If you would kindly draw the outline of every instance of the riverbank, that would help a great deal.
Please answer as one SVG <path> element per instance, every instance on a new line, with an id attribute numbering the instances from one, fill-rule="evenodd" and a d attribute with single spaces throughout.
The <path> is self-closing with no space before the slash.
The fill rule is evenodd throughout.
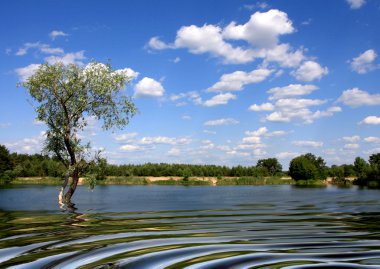
<path id="1" fill-rule="evenodd" d="M 96 181 L 96 185 L 174 185 L 197 186 L 213 186 L 236 185 L 316 185 L 321 186 L 331 184 L 332 180 L 329 178 L 323 181 L 299 181 L 297 182 L 289 177 L 214 177 L 191 177 L 187 178 L 181 177 L 108 177 L 104 180 Z M 20 177 L 11 182 L 16 185 L 21 184 L 26 185 L 30 184 L 43 185 L 62 185 L 62 179 L 49 177 Z M 80 178 L 78 185 L 86 185 L 86 178 Z"/>

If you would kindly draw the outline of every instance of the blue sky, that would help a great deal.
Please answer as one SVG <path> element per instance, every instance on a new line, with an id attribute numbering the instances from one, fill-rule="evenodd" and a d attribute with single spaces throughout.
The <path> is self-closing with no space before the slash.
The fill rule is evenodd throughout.
<path id="1" fill-rule="evenodd" d="M 290 159 L 302 153 L 311 152 L 321 156 L 330 164 L 352 163 L 356 155 L 367 159 L 370 154 L 380 152 L 380 61 L 378 57 L 380 36 L 380 2 L 373 0 L 349 0 L 321 1 L 317 0 L 267 1 L 139 1 L 2 1 L 0 5 L 0 92 L 0 143 L 5 145 L 12 151 L 27 153 L 40 152 L 46 128 L 42 123 L 35 121 L 35 112 L 25 89 L 16 87 L 18 82 L 27 79 L 42 62 L 61 62 L 85 65 L 94 59 L 101 62 L 111 61 L 115 69 L 128 68 L 134 79 L 125 89 L 139 108 L 139 112 L 125 129 L 105 133 L 94 120 L 89 118 L 89 126 L 81 135 L 84 140 L 90 140 L 94 148 L 104 148 L 104 154 L 111 163 L 134 163 L 157 162 L 238 165 L 255 165 L 258 159 L 276 156 L 286 168 Z"/>

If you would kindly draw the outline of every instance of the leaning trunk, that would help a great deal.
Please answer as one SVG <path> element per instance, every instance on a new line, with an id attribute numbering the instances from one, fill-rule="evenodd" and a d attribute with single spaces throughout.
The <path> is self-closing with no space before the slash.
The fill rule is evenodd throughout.
<path id="1" fill-rule="evenodd" d="M 71 198 L 75 191 L 79 180 L 79 175 L 78 171 L 74 171 L 72 175 L 72 181 L 69 187 L 69 188 L 64 196 L 64 199 L 66 203 L 70 203 L 71 202 Z"/>

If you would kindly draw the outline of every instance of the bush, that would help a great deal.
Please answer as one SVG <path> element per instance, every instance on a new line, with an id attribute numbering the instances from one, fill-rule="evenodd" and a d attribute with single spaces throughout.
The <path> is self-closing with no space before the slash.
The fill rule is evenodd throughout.
<path id="1" fill-rule="evenodd" d="M 16 172 L 12 170 L 7 170 L 0 175 L 0 179 L 5 183 L 11 183 L 16 177 Z"/>

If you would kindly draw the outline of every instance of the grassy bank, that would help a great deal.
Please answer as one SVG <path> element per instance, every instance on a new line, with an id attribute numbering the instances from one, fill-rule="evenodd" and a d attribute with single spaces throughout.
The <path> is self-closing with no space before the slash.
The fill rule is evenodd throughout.
<path id="1" fill-rule="evenodd" d="M 97 181 L 96 185 L 171 185 L 176 186 L 180 185 L 185 186 L 208 186 L 212 185 L 216 186 L 239 185 L 286 185 L 309 186 L 326 186 L 326 181 L 309 181 L 304 180 L 296 181 L 287 177 L 227 177 L 223 178 L 207 177 L 192 177 L 188 178 L 178 177 L 132 177 L 108 177 L 104 180 Z M 59 185 L 63 183 L 61 178 L 44 177 L 46 178 L 38 177 L 29 177 L 27 178 L 18 178 L 11 182 L 14 184 L 30 184 L 53 185 Z M 86 180 L 81 177 L 79 184 L 84 185 L 86 184 Z"/>
<path id="2" fill-rule="evenodd" d="M 295 181 L 289 178 L 272 177 L 268 178 L 269 177 L 242 177 L 238 178 L 231 178 L 221 179 L 217 180 L 216 185 L 291 185 L 295 184 Z"/>

